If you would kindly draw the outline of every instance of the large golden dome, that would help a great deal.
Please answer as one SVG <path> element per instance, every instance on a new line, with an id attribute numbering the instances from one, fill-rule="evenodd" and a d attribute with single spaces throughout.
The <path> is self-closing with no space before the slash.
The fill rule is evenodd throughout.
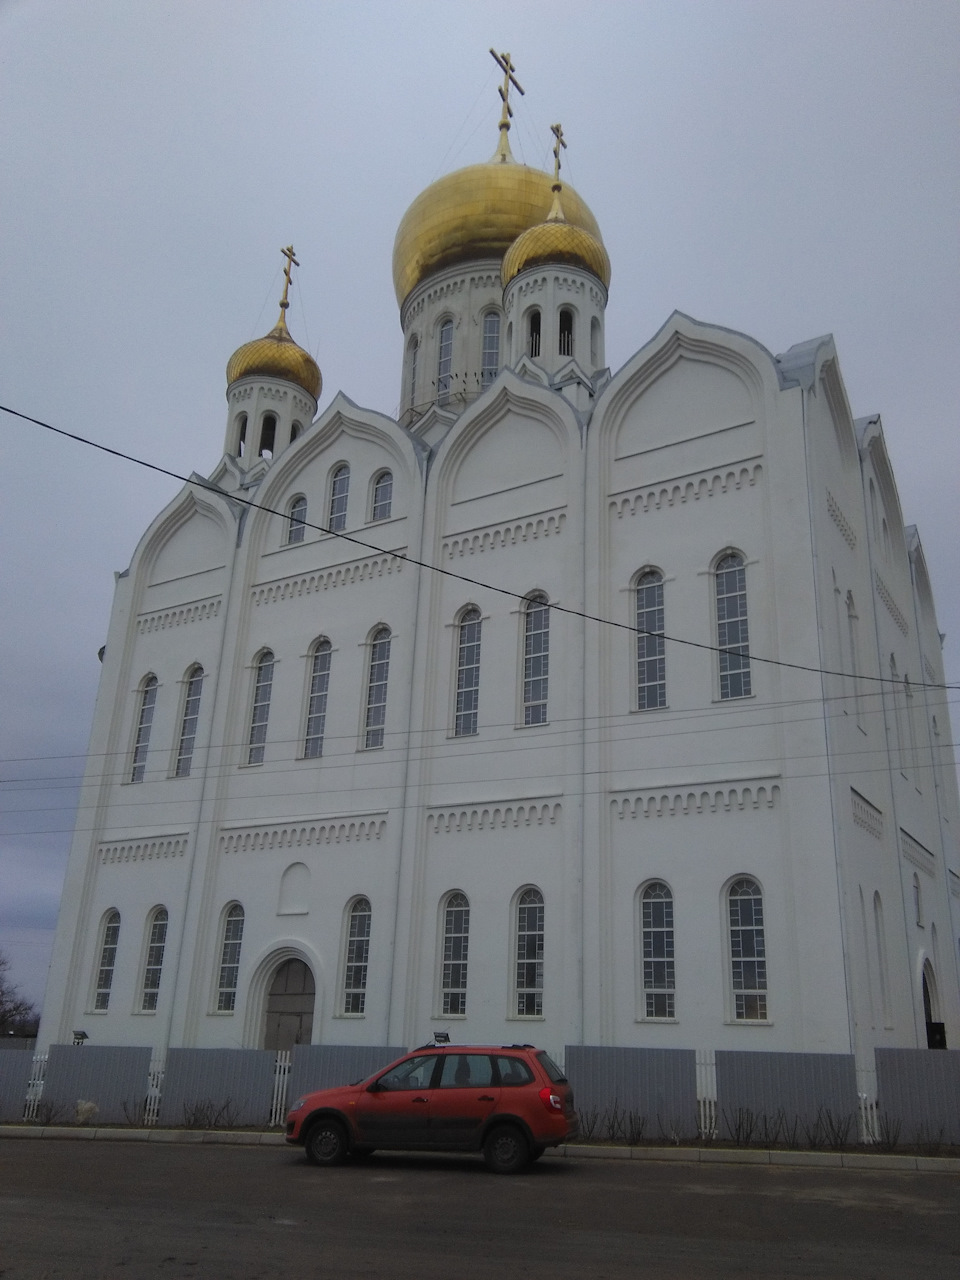
<path id="1" fill-rule="evenodd" d="M 317 401 L 322 385 L 320 369 L 315 360 L 293 340 L 287 328 L 283 309 L 278 322 L 266 336 L 244 344 L 232 356 L 227 364 L 226 373 L 228 385 L 244 377 L 257 376 L 282 379 L 298 385 Z"/>
<path id="2" fill-rule="evenodd" d="M 393 254 L 393 275 L 397 299 L 400 304 L 423 279 L 447 266 L 473 259 L 500 258 L 522 232 L 545 221 L 551 209 L 553 180 L 550 174 L 517 163 L 507 149 L 499 151 L 490 162 L 465 167 L 434 182 L 414 200 L 402 219 L 396 237 Z M 564 186 L 564 210 L 568 222 L 589 232 L 602 245 L 599 227 L 587 205 L 571 187 Z"/>

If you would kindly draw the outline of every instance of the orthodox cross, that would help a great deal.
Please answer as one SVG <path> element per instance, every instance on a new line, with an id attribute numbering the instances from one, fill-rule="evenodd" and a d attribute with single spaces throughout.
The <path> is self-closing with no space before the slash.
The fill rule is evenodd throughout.
<path id="1" fill-rule="evenodd" d="M 280 304 L 281 311 L 285 311 L 289 306 L 288 295 L 288 291 L 292 281 L 292 274 L 291 270 L 292 266 L 300 266 L 299 262 L 295 257 L 295 253 L 292 245 L 281 250 L 282 255 L 288 260 L 284 272 L 284 285 L 282 298 Z"/>
<path id="2" fill-rule="evenodd" d="M 555 137 L 556 141 L 553 149 L 555 162 L 554 184 L 559 184 L 560 179 L 561 157 L 561 148 L 566 150 L 567 144 L 563 136 L 563 131 L 560 122 L 551 126 L 551 130 Z"/>
<path id="3" fill-rule="evenodd" d="M 508 131 L 510 127 L 509 121 L 513 114 L 509 101 L 509 95 L 511 83 L 515 87 L 519 94 L 524 95 L 524 90 L 514 75 L 515 68 L 508 52 L 498 54 L 492 47 L 490 52 L 495 61 L 504 73 L 504 81 L 499 90 L 503 105 L 499 127 L 501 131 Z"/>

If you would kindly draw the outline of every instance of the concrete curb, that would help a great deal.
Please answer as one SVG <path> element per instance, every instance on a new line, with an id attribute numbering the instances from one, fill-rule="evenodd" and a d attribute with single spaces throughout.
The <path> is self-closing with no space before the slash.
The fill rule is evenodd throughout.
<path id="1" fill-rule="evenodd" d="M 960 1173 L 960 1158 L 904 1155 L 885 1153 L 720 1148 L 648 1147 L 566 1144 L 546 1152 L 545 1157 L 582 1159 L 630 1160 L 711 1164 L 762 1165 L 781 1167 L 818 1168 L 947 1173 Z M 0 1139 L 44 1139 L 259 1146 L 286 1146 L 284 1136 L 275 1132 L 154 1129 L 117 1127 L 0 1125 Z"/>

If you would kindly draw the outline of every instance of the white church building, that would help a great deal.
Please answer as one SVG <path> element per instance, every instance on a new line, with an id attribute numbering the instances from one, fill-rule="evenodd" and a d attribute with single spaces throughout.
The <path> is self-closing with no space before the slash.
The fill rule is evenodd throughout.
<path id="1" fill-rule="evenodd" d="M 853 417 L 831 337 L 804 342 L 775 357 L 751 337 L 676 313 L 614 375 L 605 367 L 604 326 L 611 267 L 594 217 L 575 191 L 552 176 L 513 160 L 506 101 L 494 158 L 442 177 L 414 200 L 397 233 L 393 269 L 404 341 L 399 421 L 338 397 L 317 417 L 321 372 L 285 326 L 292 249 L 277 326 L 229 359 L 225 453 L 210 477 L 194 477 L 148 527 L 117 586 L 38 1046 L 70 1041 L 81 1028 L 91 1044 L 168 1046 L 416 1045 L 445 1030 L 458 1042 L 769 1050 L 871 1054 L 874 1046 L 960 1046 L 960 811 L 934 599 L 916 529 L 905 527 L 879 417 Z"/>

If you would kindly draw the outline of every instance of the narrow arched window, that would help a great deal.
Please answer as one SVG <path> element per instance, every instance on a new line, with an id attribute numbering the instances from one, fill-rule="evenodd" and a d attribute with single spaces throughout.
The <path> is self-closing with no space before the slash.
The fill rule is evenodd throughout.
<path id="1" fill-rule="evenodd" d="M 344 993 L 343 1012 L 347 1014 L 364 1014 L 372 914 L 369 899 L 359 898 L 353 905 L 350 912 L 344 975 Z"/>
<path id="2" fill-rule="evenodd" d="M 528 315 L 528 330 L 527 353 L 532 359 L 540 356 L 541 333 L 541 312 L 537 309 L 533 309 Z"/>
<path id="3" fill-rule="evenodd" d="M 646 886 L 641 897 L 641 913 L 645 1015 L 648 1018 L 675 1018 L 675 976 L 673 898 L 670 889 L 665 883 L 657 881 Z"/>
<path id="4" fill-rule="evenodd" d="M 157 1007 L 160 983 L 168 924 L 168 913 L 165 907 L 159 907 L 152 914 L 148 922 L 149 932 L 148 936 L 142 990 L 141 1011 L 155 1011 Z"/>
<path id="5" fill-rule="evenodd" d="M 543 1008 L 544 907 L 543 897 L 538 889 L 530 888 L 521 893 L 517 907 L 516 982 L 516 1016 L 542 1016 Z"/>
<path id="6" fill-rule="evenodd" d="M 767 1017 L 767 977 L 762 895 L 758 884 L 750 878 L 740 878 L 733 883 L 728 892 L 731 970 L 734 1016 L 737 1021 L 765 1021 Z"/>
<path id="7" fill-rule="evenodd" d="M 137 727 L 130 778 L 130 782 L 137 783 L 144 781 L 146 764 L 158 690 L 158 680 L 152 674 L 142 683 Z"/>
<path id="8" fill-rule="evenodd" d="M 237 456 L 243 458 L 246 443 L 247 421 L 247 414 L 244 413 L 237 416 Z"/>
<path id="9" fill-rule="evenodd" d="M 277 420 L 275 414 L 265 414 L 262 421 L 258 454 L 262 458 L 272 459 L 275 448 L 275 443 Z"/>
<path id="10" fill-rule="evenodd" d="M 481 386 L 485 388 L 493 383 L 499 370 L 500 352 L 500 315 L 496 312 L 486 312 L 483 317 L 481 372 Z"/>
<path id="11" fill-rule="evenodd" d="M 189 673 L 186 683 L 175 772 L 175 777 L 186 777 L 190 775 L 196 739 L 198 719 L 204 672 L 200 665 L 193 667 Z"/>
<path id="12" fill-rule="evenodd" d="M 384 743 L 391 637 L 390 628 L 382 627 L 375 632 L 371 640 L 364 733 L 364 747 L 368 749 L 382 747 Z"/>
<path id="13" fill-rule="evenodd" d="M 466 736 L 476 734 L 478 730 L 478 707 L 480 674 L 481 614 L 478 608 L 471 606 L 462 613 L 458 631 L 458 649 L 455 736 Z"/>
<path id="14" fill-rule="evenodd" d="M 373 487 L 371 513 L 371 521 L 378 521 L 390 519 L 392 512 L 392 501 L 393 479 L 391 471 L 382 471 L 375 479 Z"/>
<path id="15" fill-rule="evenodd" d="M 294 421 L 291 426 L 290 437 L 290 444 L 294 443 L 299 437 L 302 431 L 301 423 Z"/>
<path id="16" fill-rule="evenodd" d="M 244 909 L 238 904 L 234 904 L 229 910 L 225 918 L 219 966 L 217 1008 L 218 1012 L 232 1012 L 235 1008 L 241 948 L 244 925 Z"/>
<path id="17" fill-rule="evenodd" d="M 591 320 L 591 341 L 590 346 L 591 360 L 591 364 L 594 370 L 599 366 L 600 360 L 600 323 L 595 315 Z"/>
<path id="18" fill-rule="evenodd" d="M 94 1005 L 95 1010 L 104 1012 L 108 1009 L 116 962 L 116 958 L 121 920 L 120 913 L 112 909 L 105 917 L 99 958 Z"/>
<path id="19" fill-rule="evenodd" d="M 719 660 L 720 698 L 725 700 L 749 696 L 751 692 L 751 677 L 744 559 L 738 554 L 725 555 L 717 564 L 715 576 Z"/>
<path id="20" fill-rule="evenodd" d="M 524 610 L 524 652 L 523 695 L 524 725 L 546 724 L 547 720 L 548 698 L 550 626 L 550 611 L 546 596 L 541 592 L 528 597 Z"/>
<path id="21" fill-rule="evenodd" d="M 441 980 L 441 1013 L 445 1016 L 466 1014 L 467 973 L 470 913 L 469 901 L 462 892 L 454 892 L 448 896 L 444 909 L 443 954 Z"/>
<path id="22" fill-rule="evenodd" d="M 918 874 L 914 873 L 912 880 L 913 900 L 915 924 L 919 927 L 924 927 L 924 923 L 922 899 L 922 893 Z"/>
<path id="23" fill-rule="evenodd" d="M 295 544 L 303 542 L 305 537 L 307 510 L 307 498 L 303 495 L 299 495 L 292 500 L 289 508 L 286 538 L 287 544 Z"/>
<path id="24" fill-rule="evenodd" d="M 345 529 L 350 476 L 350 467 L 344 463 L 334 471 L 331 481 L 328 516 L 328 526 L 331 531 L 336 532 Z"/>
<path id="25" fill-rule="evenodd" d="M 324 638 L 315 643 L 311 663 L 311 675 L 307 711 L 304 751 L 304 758 L 317 758 L 322 755 L 332 650 L 330 642 Z"/>
<path id="26" fill-rule="evenodd" d="M 409 345 L 408 352 L 408 367 L 407 400 L 408 407 L 411 411 L 416 407 L 417 373 L 419 346 L 419 338 L 413 337 Z"/>
<path id="27" fill-rule="evenodd" d="M 443 404 L 449 397 L 452 387 L 453 326 L 452 320 L 445 320 L 439 329 L 439 336 L 437 389 L 439 401 Z"/>
<path id="28" fill-rule="evenodd" d="M 664 590 L 663 577 L 659 572 L 651 570 L 642 574 L 637 581 L 636 593 L 637 641 L 637 704 L 639 711 L 666 707 L 664 615 Z"/>
<path id="29" fill-rule="evenodd" d="M 574 317 L 572 309 L 562 308 L 559 313 L 558 344 L 558 353 L 562 356 L 574 356 Z"/>
<path id="30" fill-rule="evenodd" d="M 274 654 L 268 650 L 261 654 L 256 663 L 253 701 L 247 759 L 247 764 L 258 764 L 263 763 L 271 697 L 274 669 Z"/>

